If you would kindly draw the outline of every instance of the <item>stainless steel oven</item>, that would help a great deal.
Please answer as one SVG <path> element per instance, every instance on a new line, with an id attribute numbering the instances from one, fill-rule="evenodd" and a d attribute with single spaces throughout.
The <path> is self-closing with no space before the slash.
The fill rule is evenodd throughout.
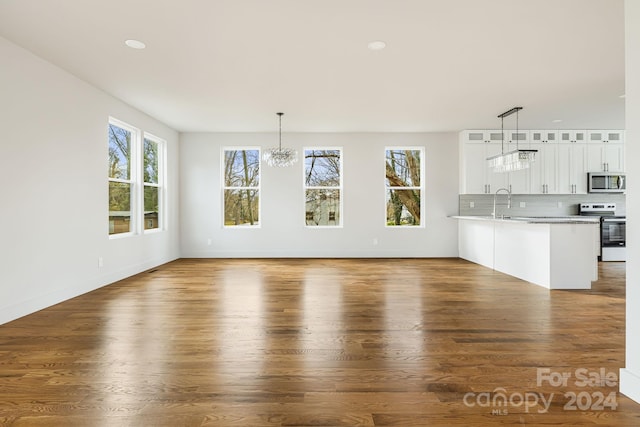
<path id="1" fill-rule="evenodd" d="M 580 215 L 596 216 L 600 217 L 600 254 L 599 259 L 602 261 L 626 261 L 626 217 L 616 215 L 616 203 L 580 203 Z"/>
<path id="2" fill-rule="evenodd" d="M 603 216 L 601 219 L 601 261 L 626 261 L 626 217 L 610 216 Z"/>

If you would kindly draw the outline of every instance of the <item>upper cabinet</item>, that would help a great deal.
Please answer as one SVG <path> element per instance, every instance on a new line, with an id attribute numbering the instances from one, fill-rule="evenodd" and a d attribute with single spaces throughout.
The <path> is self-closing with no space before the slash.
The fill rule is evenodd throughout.
<path id="1" fill-rule="evenodd" d="M 610 130 L 595 130 L 593 131 L 588 131 L 588 138 L 587 142 L 592 143 L 601 143 L 624 144 L 624 131 Z"/>
<path id="2" fill-rule="evenodd" d="M 502 130 L 474 130 L 472 131 L 462 131 L 462 143 L 502 143 Z"/>
<path id="3" fill-rule="evenodd" d="M 587 130 L 559 130 L 559 141 L 557 142 L 564 143 L 585 143 L 587 140 Z"/>
<path id="4" fill-rule="evenodd" d="M 559 134 L 557 130 L 532 130 L 529 135 L 531 143 L 557 143 Z"/>
<path id="5" fill-rule="evenodd" d="M 504 131 L 504 145 L 502 139 L 503 130 L 468 130 L 460 133 L 460 193 L 465 194 L 493 193 L 499 188 L 508 188 L 515 194 L 582 194 L 587 192 L 586 180 L 588 172 L 606 171 L 624 172 L 624 130 L 540 130 Z M 538 149 L 537 159 L 530 169 L 505 173 L 493 173 L 487 164 L 487 157 L 514 150 L 516 146 L 520 149 Z"/>
<path id="6" fill-rule="evenodd" d="M 487 165 L 487 158 L 501 153 L 503 145 L 501 139 L 501 131 L 497 131 L 466 131 L 462 133 L 461 160 L 460 171 L 461 181 L 461 192 L 469 194 L 486 194 L 494 192 L 499 188 L 505 187 L 508 183 L 507 174 L 498 174 L 491 171 Z"/>
<path id="7" fill-rule="evenodd" d="M 588 172 L 624 172 L 625 157 L 624 136 L 624 131 L 598 130 L 588 132 Z"/>
<path id="8" fill-rule="evenodd" d="M 520 145 L 524 146 L 524 144 L 528 144 L 530 141 L 530 135 L 529 131 L 523 130 L 510 130 L 505 132 L 505 139 L 508 144 L 511 144 L 511 150 L 516 149 L 514 145 Z"/>

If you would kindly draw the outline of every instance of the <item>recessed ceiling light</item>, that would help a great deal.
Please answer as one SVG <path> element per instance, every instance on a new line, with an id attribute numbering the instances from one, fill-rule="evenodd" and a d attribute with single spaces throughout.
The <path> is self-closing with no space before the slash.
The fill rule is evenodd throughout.
<path id="1" fill-rule="evenodd" d="M 131 48 L 136 49 L 143 49 L 146 47 L 145 43 L 142 42 L 134 39 L 129 39 L 125 41 L 125 45 Z"/>
<path id="2" fill-rule="evenodd" d="M 371 41 L 367 46 L 369 50 L 376 51 L 384 49 L 386 47 L 386 43 L 383 41 L 378 41 Z"/>
<path id="3" fill-rule="evenodd" d="M 554 123 L 559 123 L 563 121 L 562 119 L 555 119 L 551 121 Z"/>

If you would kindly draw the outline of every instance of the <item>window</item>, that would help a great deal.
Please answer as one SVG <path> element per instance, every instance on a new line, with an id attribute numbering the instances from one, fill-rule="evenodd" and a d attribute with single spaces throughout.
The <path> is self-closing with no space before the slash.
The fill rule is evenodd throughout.
<path id="1" fill-rule="evenodd" d="M 133 232 L 131 217 L 134 195 L 134 183 L 132 167 L 132 145 L 134 145 L 138 135 L 136 129 L 130 127 L 123 123 L 111 120 L 109 124 L 108 135 L 109 146 L 108 150 L 109 160 L 109 235 Z"/>
<path id="2" fill-rule="evenodd" d="M 137 233 L 142 230 L 147 231 L 161 230 L 163 218 L 163 202 L 165 141 L 145 133 L 144 140 L 140 141 L 142 132 L 134 127 L 114 119 L 110 119 L 108 128 L 109 186 L 109 235 L 113 236 Z"/>
<path id="3" fill-rule="evenodd" d="M 422 226 L 422 187 L 423 179 L 422 148 L 386 148 L 386 226 Z"/>
<path id="4" fill-rule="evenodd" d="M 224 149 L 223 164 L 224 175 L 223 190 L 223 201 L 224 227 L 259 226 L 260 202 L 259 194 L 260 190 L 260 149 Z"/>
<path id="5" fill-rule="evenodd" d="M 162 229 L 161 225 L 163 218 L 162 206 L 163 192 L 162 160 L 162 156 L 164 145 L 164 141 L 146 133 L 143 144 L 143 204 L 144 230 L 153 230 Z"/>
<path id="6" fill-rule="evenodd" d="M 342 188 L 342 162 L 341 149 L 305 149 L 304 154 L 305 221 L 306 226 L 341 226 Z"/>

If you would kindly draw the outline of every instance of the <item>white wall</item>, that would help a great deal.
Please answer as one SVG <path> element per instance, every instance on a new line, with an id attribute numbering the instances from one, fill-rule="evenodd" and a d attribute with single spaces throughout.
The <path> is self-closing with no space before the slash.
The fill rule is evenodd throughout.
<path id="1" fill-rule="evenodd" d="M 627 231 L 626 296 L 626 354 L 625 369 L 621 370 L 620 391 L 640 403 L 640 223 L 640 170 L 633 167 L 635 161 L 640 159 L 640 3 L 636 0 L 625 0 L 625 19 L 626 89 L 626 149 L 628 185 L 627 198 Z"/>
<path id="2" fill-rule="evenodd" d="M 179 254 L 177 197 L 178 135 L 168 127 L 0 37 L 0 180 L 0 227 L 0 324 L 176 258 Z M 169 164 L 169 223 L 168 232 L 115 240 L 108 239 L 107 126 L 110 115 L 167 140 Z M 104 267 L 98 268 L 98 257 L 104 257 Z"/>
<path id="3" fill-rule="evenodd" d="M 304 224 L 303 169 L 302 159 L 291 168 L 272 168 L 263 163 L 261 174 L 261 229 L 237 229 L 223 228 L 220 186 L 221 178 L 220 170 L 222 147 L 249 146 L 269 147 L 277 144 L 277 133 L 180 134 L 180 168 L 181 252 L 183 257 L 457 257 L 457 222 L 446 217 L 458 213 L 458 137 L 455 133 L 290 133 L 283 132 L 283 146 L 293 146 L 301 154 L 305 147 L 343 147 L 344 191 L 343 228 L 331 229 L 306 228 Z M 425 148 L 426 196 L 426 223 L 424 228 L 385 228 L 384 151 L 386 146 L 420 146 Z"/>

